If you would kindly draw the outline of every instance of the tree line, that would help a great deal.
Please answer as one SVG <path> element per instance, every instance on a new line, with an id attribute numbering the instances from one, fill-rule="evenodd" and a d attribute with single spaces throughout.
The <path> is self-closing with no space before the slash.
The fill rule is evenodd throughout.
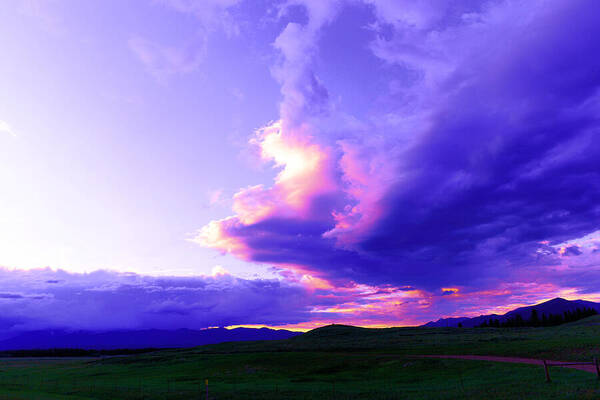
<path id="1" fill-rule="evenodd" d="M 560 325 L 561 324 L 576 321 L 591 316 L 599 314 L 594 308 L 585 307 L 583 308 L 578 308 L 572 311 L 566 311 L 562 313 L 550 314 L 546 315 L 544 312 L 541 317 L 540 317 L 536 309 L 532 309 L 530 318 L 526 320 L 519 314 L 502 321 L 497 318 L 491 318 L 476 326 L 479 327 L 543 327 Z"/>

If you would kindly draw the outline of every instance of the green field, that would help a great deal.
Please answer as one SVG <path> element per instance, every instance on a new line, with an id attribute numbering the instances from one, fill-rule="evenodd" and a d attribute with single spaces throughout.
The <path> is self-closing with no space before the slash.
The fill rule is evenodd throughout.
<path id="1" fill-rule="evenodd" d="M 206 399 L 205 379 L 208 379 L 209 398 L 216 399 L 453 399 L 459 398 L 510 399 L 525 399 L 600 398 L 600 383 L 593 373 L 560 368 L 552 368 L 552 383 L 545 383 L 543 368 L 537 366 L 462 360 L 418 359 L 410 356 L 418 354 L 472 354 L 514 356 L 560 360 L 590 360 L 595 356 L 600 357 L 600 315 L 573 323 L 549 328 L 497 328 L 475 329 L 447 328 L 410 328 L 366 329 L 342 326 L 324 327 L 292 339 L 274 342 L 239 342 L 177 350 L 168 350 L 134 356 L 76 359 L 0 359 L 0 399 Z"/>

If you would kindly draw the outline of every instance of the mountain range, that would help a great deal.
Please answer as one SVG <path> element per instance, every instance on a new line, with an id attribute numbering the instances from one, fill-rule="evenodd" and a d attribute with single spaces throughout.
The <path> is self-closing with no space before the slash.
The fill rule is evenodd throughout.
<path id="1" fill-rule="evenodd" d="M 492 319 L 498 319 L 500 323 L 519 315 L 525 320 L 529 318 L 533 309 L 535 309 L 539 315 L 562 314 L 566 311 L 574 311 L 578 308 L 589 308 L 594 309 L 600 313 L 600 303 L 582 300 L 568 300 L 561 298 L 557 298 L 535 305 L 522 307 L 518 308 L 501 315 L 496 314 L 482 315 L 473 318 L 463 317 L 442 318 L 436 321 L 431 321 L 423 325 L 425 327 L 457 327 L 459 323 L 464 327 L 473 327 L 481 325 L 485 321 Z"/>
<path id="2" fill-rule="evenodd" d="M 82 331 L 46 330 L 24 332 L 10 338 L 0 341 L 0 351 L 13 350 L 52 349 L 64 348 L 79 349 L 107 350 L 116 349 L 171 348 L 189 347 L 233 341 L 277 340 L 290 338 L 301 334 L 301 332 L 263 328 L 236 328 L 232 329 L 220 328 L 212 328 L 200 330 L 181 329 L 175 330 L 159 330 L 155 329 L 139 330 L 125 330 L 102 332 Z"/>
<path id="3" fill-rule="evenodd" d="M 243 341 L 278 340 L 291 338 L 302 334 L 302 332 L 264 328 L 236 328 L 232 329 L 220 328 L 196 330 L 187 329 L 169 330 L 148 329 L 144 330 L 120 330 L 99 332 L 87 331 L 43 330 L 23 332 L 9 338 L 0 341 L 0 351 L 27 350 L 67 349 L 106 350 L 123 349 L 178 348 L 189 347 L 226 342 Z M 531 312 L 535 309 L 540 317 L 544 314 L 561 314 L 578 309 L 590 308 L 600 312 L 600 303 L 582 300 L 568 300 L 560 298 L 556 298 L 539 304 L 518 308 L 501 315 L 496 314 L 482 315 L 473 318 L 465 317 L 444 318 L 426 323 L 422 327 L 456 327 L 460 324 L 465 328 L 478 326 L 491 319 L 497 320 L 501 323 L 519 315 L 525 320 L 531 316 Z"/>

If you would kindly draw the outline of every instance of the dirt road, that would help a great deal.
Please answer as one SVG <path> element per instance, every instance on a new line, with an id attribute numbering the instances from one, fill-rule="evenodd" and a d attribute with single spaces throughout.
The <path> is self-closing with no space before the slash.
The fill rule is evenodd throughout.
<path id="1" fill-rule="evenodd" d="M 535 359 L 511 357 L 490 356 L 468 355 L 418 355 L 419 358 L 435 358 L 458 359 L 475 360 L 499 362 L 518 363 L 538 365 L 543 367 L 543 360 Z M 597 373 L 595 365 L 564 365 L 563 368 L 571 368 L 593 373 Z M 546 360 L 547 363 L 554 364 L 559 364 L 564 362 L 558 361 Z"/>

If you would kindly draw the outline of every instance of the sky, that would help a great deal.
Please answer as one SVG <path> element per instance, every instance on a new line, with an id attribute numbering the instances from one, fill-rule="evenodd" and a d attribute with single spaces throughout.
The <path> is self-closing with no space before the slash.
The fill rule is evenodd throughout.
<path id="1" fill-rule="evenodd" d="M 600 300 L 600 40 L 600 8 L 585 0 L 478 1 L 330 0 L 143 0 L 137 1 L 11 0 L 0 3 L 0 337 L 32 329 L 85 329 L 204 328 L 216 326 L 266 326 L 305 330 L 333 322 L 365 326 L 407 326 L 447 317 L 499 312 L 553 298 Z"/>

